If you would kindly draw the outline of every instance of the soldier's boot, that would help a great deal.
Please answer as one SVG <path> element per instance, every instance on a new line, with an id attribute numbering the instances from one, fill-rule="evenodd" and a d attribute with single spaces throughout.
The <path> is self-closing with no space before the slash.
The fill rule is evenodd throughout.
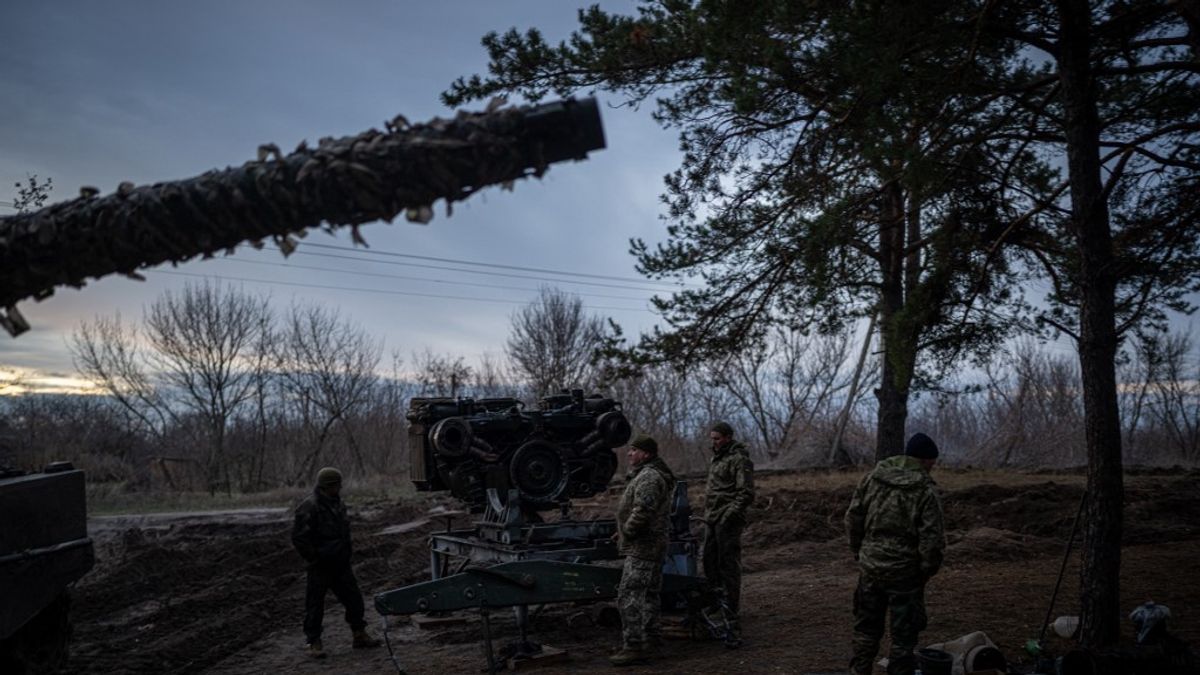
<path id="1" fill-rule="evenodd" d="M 644 649 L 636 647 L 622 647 L 619 651 L 609 657 L 610 663 L 615 666 L 628 666 L 648 662 L 650 657 L 649 652 Z"/>
<path id="2" fill-rule="evenodd" d="M 319 659 L 324 659 L 327 655 L 323 648 L 320 638 L 313 641 L 308 643 L 306 647 L 307 653 L 310 658 Z"/>
<path id="3" fill-rule="evenodd" d="M 365 629 L 358 629 L 353 631 L 353 638 L 352 647 L 356 649 L 375 648 L 381 646 L 382 642 L 378 639 L 368 634 Z"/>

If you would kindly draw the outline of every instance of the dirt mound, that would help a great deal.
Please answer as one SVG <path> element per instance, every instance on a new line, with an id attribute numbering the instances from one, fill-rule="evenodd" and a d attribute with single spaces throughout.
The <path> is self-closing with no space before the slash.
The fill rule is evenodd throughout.
<path id="1" fill-rule="evenodd" d="M 162 672 L 198 673 L 279 627 L 299 622 L 304 590 L 304 566 L 290 544 L 290 522 L 276 517 L 270 522 L 196 522 L 190 518 L 183 523 L 145 528 L 117 529 L 97 537 L 98 566 L 76 589 L 73 613 L 76 627 L 69 671 L 79 673 Z M 427 499 L 404 504 L 376 503 L 352 511 L 358 578 L 365 589 L 402 585 L 425 577 L 429 552 L 424 537 L 432 524 L 406 536 L 374 536 L 382 524 L 400 523 L 422 514 L 432 505 Z"/>
<path id="2" fill-rule="evenodd" d="M 750 522 L 743 539 L 743 548 L 771 548 L 797 542 L 823 542 L 842 537 L 844 531 L 843 518 L 854 491 L 853 486 L 844 486 L 830 490 L 806 490 L 780 489 L 769 495 L 760 495 L 750 513 Z"/>
<path id="3" fill-rule="evenodd" d="M 976 562 L 989 561 L 1026 560 L 1033 556 L 1051 555 L 1061 549 L 1061 544 L 1049 539 L 986 527 L 982 527 L 963 532 L 955 532 L 948 535 L 947 560 Z"/>
<path id="4" fill-rule="evenodd" d="M 1190 481 L 1180 481 L 1173 483 L 1127 490 L 1126 500 L 1124 542 L 1128 544 L 1135 543 L 1163 543 L 1200 538 L 1200 486 Z"/>
<path id="5" fill-rule="evenodd" d="M 947 492 L 942 499 L 947 530 L 970 530 L 983 527 L 1039 536 L 1060 536 L 1069 533 L 1083 490 L 1077 486 L 1048 482 L 1033 485 L 1007 486 L 988 484 Z"/>

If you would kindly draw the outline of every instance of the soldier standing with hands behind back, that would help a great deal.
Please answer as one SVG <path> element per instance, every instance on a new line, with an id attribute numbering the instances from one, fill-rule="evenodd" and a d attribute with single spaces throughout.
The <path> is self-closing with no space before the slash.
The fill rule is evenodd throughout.
<path id="1" fill-rule="evenodd" d="M 741 645 L 741 637 L 739 613 L 741 580 L 741 537 L 747 521 L 747 513 L 754 499 L 753 464 L 744 445 L 733 440 L 733 429 L 728 423 L 719 422 L 710 429 L 713 455 L 708 472 L 704 519 L 706 528 L 703 556 L 704 576 L 712 583 L 723 590 L 728 608 L 732 614 L 727 646 L 735 648 Z"/>
<path id="2" fill-rule="evenodd" d="M 850 675 L 869 675 L 872 671 L 890 610 L 891 642 L 887 675 L 913 675 L 916 665 L 913 653 L 920 632 L 926 627 L 925 586 L 941 567 L 945 545 L 942 509 L 929 473 L 938 456 L 938 449 L 933 440 L 923 433 L 916 433 L 907 442 L 905 455 L 883 458 L 859 484 L 844 518 L 852 550 L 860 568 L 860 575 L 854 598 L 853 656 L 850 665 Z"/>
<path id="3" fill-rule="evenodd" d="M 628 446 L 627 455 L 631 469 L 626 487 L 618 504 L 616 517 L 618 546 L 625 559 L 618 591 L 618 601 L 622 625 L 622 649 L 610 657 L 612 665 L 630 665 L 646 660 L 650 654 L 649 650 L 661 644 L 659 617 L 661 606 L 662 569 L 668 543 L 670 499 L 675 486 L 675 476 L 659 456 L 657 442 L 649 436 L 639 436 Z"/>

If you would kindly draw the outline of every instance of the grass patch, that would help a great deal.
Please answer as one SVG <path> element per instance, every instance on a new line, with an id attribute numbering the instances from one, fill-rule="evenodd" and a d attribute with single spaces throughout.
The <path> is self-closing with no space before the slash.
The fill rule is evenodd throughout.
<path id="1" fill-rule="evenodd" d="M 128 484 L 119 482 L 87 483 L 86 492 L 89 515 L 116 515 L 189 511 L 214 511 L 249 508 L 274 507 L 292 507 L 312 490 L 311 486 L 282 487 L 264 491 L 223 493 L 158 490 L 149 491 L 132 489 Z M 342 495 L 351 501 L 398 501 L 415 497 L 415 489 L 406 477 L 376 475 L 360 479 L 347 479 Z"/>

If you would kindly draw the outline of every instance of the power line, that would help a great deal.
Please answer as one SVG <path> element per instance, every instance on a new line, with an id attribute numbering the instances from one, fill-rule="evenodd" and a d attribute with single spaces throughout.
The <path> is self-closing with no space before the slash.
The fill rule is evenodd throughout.
<path id="1" fill-rule="evenodd" d="M 333 250 L 353 252 L 364 255 L 371 254 L 390 257 L 406 258 L 454 264 L 463 264 L 490 268 L 588 278 L 617 281 L 674 286 L 682 285 L 674 282 L 642 279 L 540 268 L 437 257 L 361 248 L 308 242 L 304 242 L 303 246 Z"/>
<path id="2" fill-rule="evenodd" d="M 360 263 L 365 262 L 388 265 L 459 272 L 463 273 L 487 276 L 496 276 L 549 282 L 630 290 L 658 293 L 667 290 L 662 288 L 651 288 L 564 279 L 552 279 L 543 277 L 478 270 L 474 270 L 417 263 L 388 260 L 366 260 L 358 256 L 350 256 L 297 250 L 291 255 L 302 255 L 333 259 L 348 260 Z M 267 247 L 273 250 L 281 250 L 276 247 Z"/>
<path id="3" fill-rule="evenodd" d="M 539 292 L 537 288 L 521 287 L 440 279 L 347 270 L 331 268 L 256 260 L 252 260 L 242 257 L 231 257 L 223 259 L 224 261 L 248 264 L 265 265 L 293 269 L 318 271 L 392 279 L 467 286 L 531 292 Z M 578 293 L 577 296 L 627 300 L 646 302 L 647 298 L 642 297 L 607 295 L 603 294 Z"/>
<path id="4" fill-rule="evenodd" d="M 246 282 L 319 289 L 406 296 L 416 297 L 522 305 L 529 304 L 524 301 L 516 300 L 435 294 L 379 289 L 374 289 L 355 287 L 349 287 L 258 279 L 211 274 L 198 274 L 185 272 L 161 270 L 155 270 L 150 274 L 156 274 Z M 600 306 L 585 306 L 586 309 L 595 310 L 641 312 L 654 313 L 647 309 Z"/>

